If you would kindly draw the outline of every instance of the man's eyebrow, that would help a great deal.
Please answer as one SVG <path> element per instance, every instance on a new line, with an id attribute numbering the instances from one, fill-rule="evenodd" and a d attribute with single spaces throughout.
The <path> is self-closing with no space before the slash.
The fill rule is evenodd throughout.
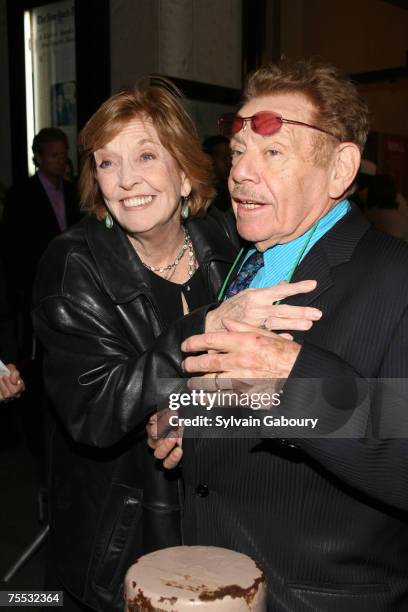
<path id="1" fill-rule="evenodd" d="M 236 142 L 240 144 L 245 144 L 245 142 L 243 138 L 238 134 L 236 134 L 231 138 L 230 142 L 230 146 L 233 142 Z"/>

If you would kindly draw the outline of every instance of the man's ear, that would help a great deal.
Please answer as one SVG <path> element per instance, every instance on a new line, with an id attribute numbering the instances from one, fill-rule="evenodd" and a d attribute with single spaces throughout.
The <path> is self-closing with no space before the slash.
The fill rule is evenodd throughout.
<path id="1" fill-rule="evenodd" d="M 184 172 L 182 172 L 181 175 L 181 194 L 183 197 L 187 197 L 190 195 L 192 188 L 190 180 L 188 178 Z"/>
<path id="2" fill-rule="evenodd" d="M 40 153 L 37 152 L 33 154 L 33 161 L 35 166 L 38 167 L 41 165 L 42 157 Z"/>
<path id="3" fill-rule="evenodd" d="M 361 158 L 360 150 L 356 144 L 349 142 L 345 142 L 338 145 L 335 151 L 332 166 L 332 172 L 329 190 L 329 196 L 333 199 L 337 200 L 347 191 L 353 182 L 359 170 Z"/>

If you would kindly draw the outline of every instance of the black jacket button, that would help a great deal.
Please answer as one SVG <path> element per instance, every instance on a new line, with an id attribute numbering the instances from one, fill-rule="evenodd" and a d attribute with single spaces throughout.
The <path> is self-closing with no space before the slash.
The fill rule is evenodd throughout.
<path id="1" fill-rule="evenodd" d="M 280 440 L 280 444 L 285 447 L 293 449 L 297 449 L 298 448 L 296 444 L 291 440 L 285 439 L 286 438 L 281 438 Z"/>
<path id="2" fill-rule="evenodd" d="M 209 490 L 208 485 L 204 483 L 201 483 L 197 485 L 196 490 L 196 494 L 200 497 L 207 497 L 209 494 Z"/>

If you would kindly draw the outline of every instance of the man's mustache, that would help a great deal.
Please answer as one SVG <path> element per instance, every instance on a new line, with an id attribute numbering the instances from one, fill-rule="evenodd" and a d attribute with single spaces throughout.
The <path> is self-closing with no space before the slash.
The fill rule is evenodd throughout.
<path id="1" fill-rule="evenodd" d="M 261 203 L 265 202 L 265 198 L 260 194 L 253 191 L 250 191 L 241 187 L 234 187 L 230 193 L 231 197 L 237 199 L 244 201 L 251 201 Z"/>

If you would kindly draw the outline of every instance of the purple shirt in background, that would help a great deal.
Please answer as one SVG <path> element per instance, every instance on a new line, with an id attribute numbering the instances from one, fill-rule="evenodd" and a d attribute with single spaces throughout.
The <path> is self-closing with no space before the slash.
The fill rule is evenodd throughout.
<path id="1" fill-rule="evenodd" d="M 56 187 L 41 171 L 38 171 L 38 177 L 41 183 L 44 188 L 51 203 L 59 225 L 61 231 L 65 230 L 67 226 L 66 220 L 65 207 L 65 201 L 63 187 L 63 181 L 61 181 L 60 186 Z"/>

